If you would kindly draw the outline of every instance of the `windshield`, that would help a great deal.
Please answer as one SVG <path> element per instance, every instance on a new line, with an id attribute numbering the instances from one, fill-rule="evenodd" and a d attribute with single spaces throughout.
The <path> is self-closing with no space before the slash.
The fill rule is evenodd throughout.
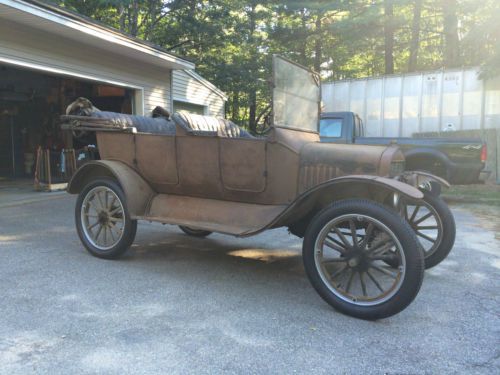
<path id="1" fill-rule="evenodd" d="M 320 104 L 320 80 L 318 75 L 306 68 L 278 56 L 273 56 L 273 76 L 274 80 L 273 97 L 273 126 L 290 128 L 308 131 L 317 132 L 318 127 Z"/>
<path id="2" fill-rule="evenodd" d="M 339 118 L 328 118 L 324 119 L 320 119 L 320 135 L 323 137 L 333 137 L 337 138 L 341 137 L 342 131 L 342 127 L 343 119 Z"/>

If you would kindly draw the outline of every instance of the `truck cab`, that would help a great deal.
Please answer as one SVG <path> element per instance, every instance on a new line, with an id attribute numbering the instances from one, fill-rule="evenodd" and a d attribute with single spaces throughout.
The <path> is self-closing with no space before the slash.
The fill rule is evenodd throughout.
<path id="1" fill-rule="evenodd" d="M 330 143 L 349 144 L 354 143 L 356 137 L 365 137 L 365 128 L 362 119 L 356 114 L 352 112 L 335 112 L 331 113 L 322 113 L 320 121 L 320 134 L 322 141 Z"/>

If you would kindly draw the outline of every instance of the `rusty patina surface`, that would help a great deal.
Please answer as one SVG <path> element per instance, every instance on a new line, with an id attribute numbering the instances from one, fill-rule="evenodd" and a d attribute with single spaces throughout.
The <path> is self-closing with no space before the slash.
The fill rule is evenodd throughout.
<path id="1" fill-rule="evenodd" d="M 227 120 L 182 113 L 173 114 L 167 125 L 175 127 L 174 131 L 145 132 L 138 128 L 127 132 L 101 131 L 96 127 L 97 143 L 103 161 L 90 164 L 78 171 L 69 185 L 69 192 L 77 193 L 93 178 L 100 176 L 112 177 L 121 185 L 125 193 L 128 207 L 133 218 L 150 220 L 237 235 L 250 235 L 271 227 L 288 226 L 293 228 L 296 223 L 332 202 L 349 198 L 364 198 L 384 204 L 396 193 L 418 200 L 423 196 L 419 190 L 388 177 L 393 177 L 394 166 L 404 163 L 404 156 L 398 147 L 344 145 L 320 143 L 319 135 L 314 129 L 318 119 L 320 94 L 318 76 L 284 60 L 277 65 L 284 70 L 274 74 L 273 124 L 267 137 L 253 137 Z M 286 72 L 298 72 L 300 76 L 298 82 Z M 296 112 L 301 108 L 310 109 L 302 113 Z"/>
<path id="2" fill-rule="evenodd" d="M 131 214 L 136 218 L 182 225 L 236 235 L 250 235 L 270 227 L 293 225 L 294 221 L 320 207 L 334 201 L 351 197 L 362 197 L 382 202 L 395 192 L 417 199 L 422 197 L 422 193 L 416 189 L 392 179 L 376 177 L 388 176 L 391 162 L 401 160 L 402 156 L 397 147 L 366 146 L 362 147 L 319 143 L 319 134 L 275 127 L 267 138 L 232 138 L 212 132 L 206 135 L 190 133 L 178 125 L 176 135 L 97 132 L 97 142 L 103 160 L 91 163 L 79 170 L 70 183 L 68 191 L 75 194 L 92 178 L 98 176 L 109 176 L 115 178 L 124 189 Z"/>

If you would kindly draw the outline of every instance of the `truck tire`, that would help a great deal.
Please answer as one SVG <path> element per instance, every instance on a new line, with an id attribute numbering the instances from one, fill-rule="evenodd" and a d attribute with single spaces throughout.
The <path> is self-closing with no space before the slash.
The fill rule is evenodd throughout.
<path id="1" fill-rule="evenodd" d="M 429 181 L 427 184 L 426 188 L 424 190 L 429 193 L 436 197 L 438 197 L 441 195 L 442 189 L 442 185 L 435 181 Z"/>
<path id="2" fill-rule="evenodd" d="M 389 317 L 405 309 L 415 298 L 421 286 L 424 275 L 424 255 L 413 230 L 397 213 L 373 201 L 357 199 L 352 199 L 337 202 L 325 208 L 313 217 L 305 233 L 303 245 L 303 260 L 307 276 L 318 293 L 325 301 L 340 312 L 358 318 L 372 320 Z M 395 269 L 385 264 L 386 260 L 397 261 L 399 266 Z M 372 236 L 377 230 L 377 237 Z"/>
<path id="3" fill-rule="evenodd" d="M 91 254 L 97 257 L 107 259 L 113 259 L 117 258 L 125 253 L 135 239 L 137 227 L 137 221 L 130 218 L 124 193 L 118 183 L 112 179 L 103 177 L 95 180 L 86 185 L 78 196 L 75 209 L 75 219 L 77 232 L 82 243 Z"/>

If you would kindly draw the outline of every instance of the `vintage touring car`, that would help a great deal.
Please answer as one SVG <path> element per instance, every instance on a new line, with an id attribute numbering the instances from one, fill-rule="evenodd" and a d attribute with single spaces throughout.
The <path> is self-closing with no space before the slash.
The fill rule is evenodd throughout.
<path id="1" fill-rule="evenodd" d="M 425 257 L 436 264 L 446 256 L 453 245 L 455 229 L 452 215 L 443 202 L 423 189 L 430 181 L 446 182 L 427 174 L 404 173 L 404 156 L 398 147 L 339 145 L 320 143 L 318 132 L 320 93 L 319 77 L 315 73 L 275 55 L 273 62 L 273 100 L 272 127 L 266 137 L 254 137 L 227 120 L 176 112 L 170 119 L 158 117 L 149 125 L 131 116 L 120 123 L 88 107 L 96 116 L 81 116 L 82 105 L 72 106 L 64 121 L 69 130 L 95 132 L 101 160 L 87 163 L 78 170 L 69 183 L 68 193 L 78 194 L 75 213 L 77 231 L 83 244 L 92 255 L 104 258 L 115 258 L 123 254 L 134 241 L 138 219 L 177 225 L 189 235 L 204 236 L 216 232 L 237 236 L 251 236 L 270 228 L 286 227 L 293 233 L 303 238 L 303 263 L 311 283 L 324 300 L 341 312 L 363 319 L 376 319 L 390 316 L 406 308 L 418 293 L 424 276 Z"/>

